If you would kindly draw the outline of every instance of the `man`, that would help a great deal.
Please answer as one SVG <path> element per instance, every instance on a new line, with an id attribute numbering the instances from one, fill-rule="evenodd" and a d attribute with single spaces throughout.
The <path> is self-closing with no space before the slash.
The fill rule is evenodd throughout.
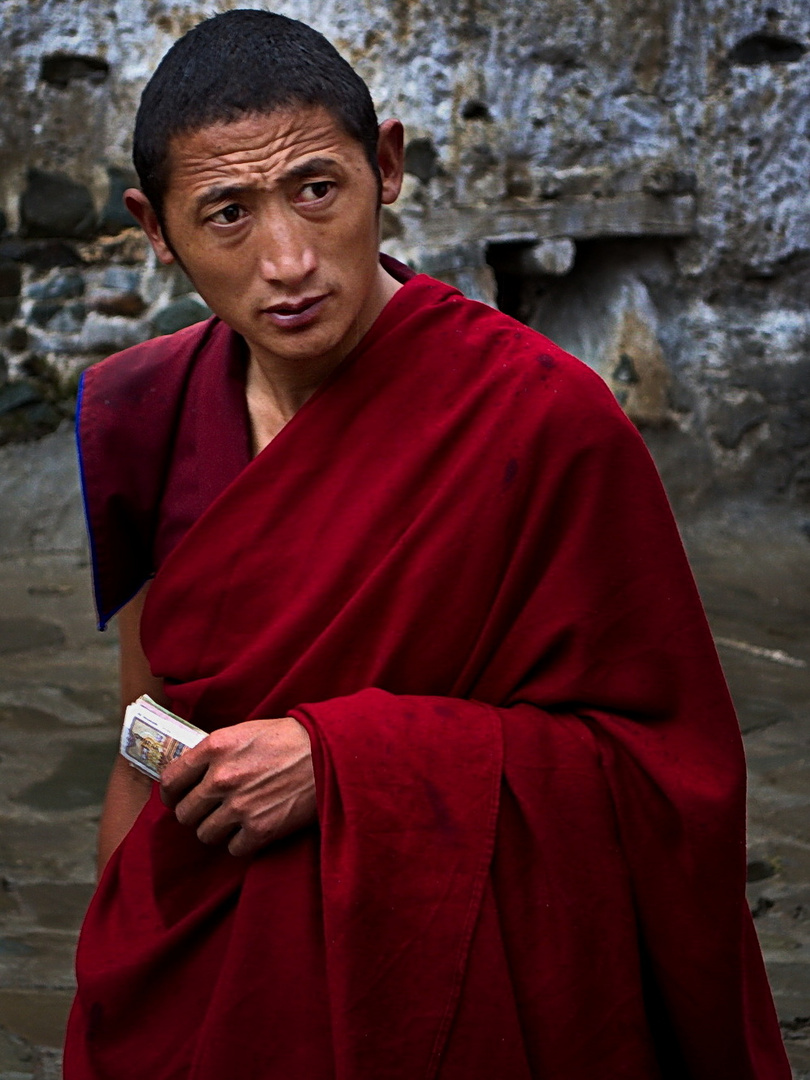
<path id="1" fill-rule="evenodd" d="M 136 126 L 135 159 L 143 189 L 125 196 L 162 263 L 180 262 L 216 318 L 113 357 L 85 373 L 78 435 L 101 623 L 120 608 L 123 701 L 146 691 L 212 734 L 166 769 L 159 787 L 116 765 L 101 824 L 101 876 L 76 959 L 79 985 L 66 1046 L 66 1079 L 378 1078 L 784 1078 L 789 1076 L 744 893 L 744 767 L 738 731 L 699 602 L 659 483 L 641 442 L 598 377 L 535 332 L 377 254 L 379 206 L 396 200 L 403 172 L 403 128 L 393 119 L 378 126 L 366 87 L 316 32 L 269 12 L 232 11 L 202 23 L 172 47 L 144 92 Z"/>

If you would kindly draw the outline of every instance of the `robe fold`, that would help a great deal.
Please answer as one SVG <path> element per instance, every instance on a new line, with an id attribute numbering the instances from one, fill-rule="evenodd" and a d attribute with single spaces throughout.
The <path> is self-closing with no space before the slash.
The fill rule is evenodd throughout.
<path id="1" fill-rule="evenodd" d="M 312 741 L 319 823 L 242 860 L 203 845 L 153 796 L 106 868 L 84 925 L 77 958 L 78 989 L 66 1047 L 66 1080 L 220 1079 L 591 1080 L 596 1076 L 634 1080 L 787 1080 L 790 1076 L 745 895 L 745 771 L 740 734 L 702 609 L 663 491 L 643 443 L 597 375 L 533 331 L 421 274 L 406 282 L 356 349 L 261 454 L 250 461 L 239 337 L 215 319 L 89 368 L 83 384 L 79 437 L 99 615 L 102 624 L 154 573 L 142 620 L 143 648 L 178 713 L 207 730 L 255 718 L 293 715 Z"/>

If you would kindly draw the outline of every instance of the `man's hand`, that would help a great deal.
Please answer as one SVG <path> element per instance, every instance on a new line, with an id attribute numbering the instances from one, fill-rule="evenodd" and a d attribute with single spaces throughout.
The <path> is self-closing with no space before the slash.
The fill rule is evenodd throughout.
<path id="1" fill-rule="evenodd" d="M 316 820 L 316 801 L 310 742 L 306 731 L 293 717 L 250 721 L 217 730 L 165 768 L 161 782 L 161 797 L 166 805 L 173 808 L 179 823 L 196 828 L 198 838 L 207 845 L 227 842 L 229 852 L 237 857 L 252 854 L 268 844 Z"/>

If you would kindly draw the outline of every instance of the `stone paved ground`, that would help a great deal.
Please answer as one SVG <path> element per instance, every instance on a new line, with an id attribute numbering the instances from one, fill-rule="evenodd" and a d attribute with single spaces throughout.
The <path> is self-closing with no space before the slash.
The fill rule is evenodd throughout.
<path id="1" fill-rule="evenodd" d="M 47 553 L 32 540 L 27 551 L 4 554 L 0 532 L 0 1080 L 41 1080 L 58 1077 L 58 1048 L 71 995 L 73 949 L 80 920 L 92 888 L 94 836 L 106 773 L 115 753 L 118 720 L 115 699 L 116 645 L 113 633 L 98 634 L 94 629 L 85 557 L 78 551 Z M 682 525 L 740 713 L 750 761 L 750 896 L 796 1076 L 810 1079 L 810 717 L 807 706 L 810 683 L 810 540 L 796 514 L 739 505 L 710 511 Z M 5 513 L 16 513 L 0 476 L 0 505 Z"/>
<path id="2" fill-rule="evenodd" d="M 730 510 L 707 514 L 681 525 L 736 704 L 745 740 L 749 771 L 749 898 L 767 964 L 788 1051 L 797 1079 L 810 1080 L 810 523 L 796 513 L 739 505 Z"/>
<path id="3" fill-rule="evenodd" d="M 95 833 L 106 774 L 116 752 L 117 707 L 114 694 L 117 658 L 113 634 L 98 634 L 94 628 L 84 559 L 75 555 L 33 555 L 0 561 L 0 1077 L 4 1080 L 57 1076 L 52 1055 L 35 1052 L 37 1047 L 59 1047 L 73 982 L 72 957 L 77 930 L 92 889 Z"/>

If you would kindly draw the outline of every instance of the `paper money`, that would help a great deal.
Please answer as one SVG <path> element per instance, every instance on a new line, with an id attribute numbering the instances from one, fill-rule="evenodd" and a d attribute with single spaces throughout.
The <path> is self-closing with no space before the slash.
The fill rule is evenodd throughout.
<path id="1" fill-rule="evenodd" d="M 120 743 L 120 753 L 128 763 L 153 779 L 160 780 L 163 769 L 187 749 L 198 744 L 208 733 L 191 724 L 155 703 L 148 695 L 143 695 L 126 708 Z"/>

